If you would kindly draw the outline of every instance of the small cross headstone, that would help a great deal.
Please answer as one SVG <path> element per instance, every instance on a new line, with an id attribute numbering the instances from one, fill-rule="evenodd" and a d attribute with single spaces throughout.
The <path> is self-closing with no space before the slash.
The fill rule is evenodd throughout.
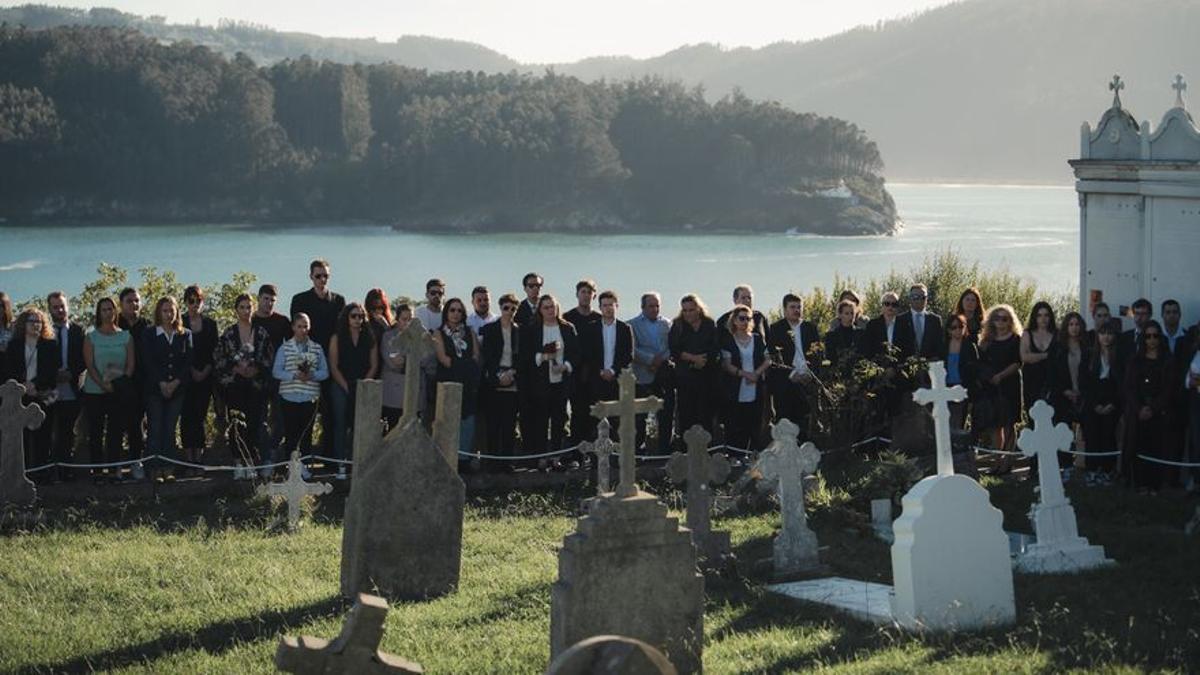
<path id="1" fill-rule="evenodd" d="M 1069 450 L 1074 436 L 1067 424 L 1053 424 L 1054 408 L 1040 399 L 1028 411 L 1034 427 L 1022 430 L 1016 442 L 1026 457 L 1037 457 L 1039 473 L 1040 502 L 1033 507 L 1031 515 L 1037 540 L 1017 558 L 1017 568 L 1029 572 L 1061 572 L 1081 570 L 1113 564 L 1106 558 L 1102 547 L 1090 545 L 1086 538 L 1078 536 L 1077 521 L 1073 508 L 1066 496 L 1059 476 L 1058 451 Z"/>
<path id="2" fill-rule="evenodd" d="M 422 361 L 434 353 L 434 347 L 430 333 L 423 327 L 418 319 L 413 319 L 405 329 L 395 336 L 390 348 L 405 357 L 405 385 L 402 417 L 396 428 L 400 428 L 417 419 L 420 403 L 420 386 L 423 375 L 421 367 Z"/>
<path id="3" fill-rule="evenodd" d="M 378 647 L 382 637 L 388 606 L 384 599 L 376 596 L 359 593 L 340 634 L 334 641 L 305 636 L 298 638 L 284 637 L 276 649 L 275 664 L 280 671 L 309 675 L 326 675 L 338 673 L 375 675 L 425 673 L 420 664 L 380 651 Z"/>
<path id="4" fill-rule="evenodd" d="M 9 380 L 0 386 L 0 502 L 27 505 L 33 503 L 37 494 L 34 485 L 25 475 L 24 440 L 24 429 L 38 429 L 47 417 L 38 405 L 24 405 L 21 400 L 27 388 L 14 380 Z"/>
<path id="5" fill-rule="evenodd" d="M 815 471 L 820 461 L 820 452 L 810 441 L 798 446 L 799 427 L 788 419 L 782 419 L 771 428 L 773 443 L 761 453 L 754 469 L 767 481 L 777 484 L 783 522 L 781 531 L 775 539 L 773 554 L 776 577 L 787 577 L 814 571 L 819 568 L 818 544 L 815 533 L 808 527 L 804 503 L 803 478 Z"/>
<path id="6" fill-rule="evenodd" d="M 301 505 L 306 495 L 320 495 L 332 492 L 332 486 L 327 483 L 309 483 L 304 481 L 302 476 L 303 468 L 298 449 L 292 453 L 288 467 L 288 477 L 283 483 L 272 483 L 258 487 L 258 493 L 271 497 L 283 497 L 288 503 L 287 524 L 289 531 L 296 531 L 299 525 Z"/>
<path id="7" fill-rule="evenodd" d="M 627 368 L 619 375 L 619 400 L 613 401 L 597 402 L 591 406 L 591 415 L 598 418 L 619 417 L 620 449 L 620 458 L 619 469 L 620 481 L 616 491 L 617 496 L 623 498 L 636 496 L 638 492 L 636 481 L 635 449 L 636 443 L 636 418 L 637 414 L 654 413 L 662 407 L 661 399 L 654 397 L 640 399 L 636 398 L 636 379 L 631 368 Z"/>
<path id="8" fill-rule="evenodd" d="M 711 514 L 712 496 L 709 484 L 719 484 L 726 480 L 730 472 L 730 465 L 723 455 L 710 455 L 707 449 L 712 436 L 699 425 L 695 425 L 684 433 L 683 437 L 687 447 L 687 454 L 675 452 L 667 464 L 668 476 L 674 484 L 686 484 L 687 490 L 686 524 L 692 531 L 693 539 L 698 551 L 703 559 L 710 562 L 722 561 L 729 557 L 730 536 L 728 532 L 711 530 Z"/>
<path id="9" fill-rule="evenodd" d="M 917 390 L 913 394 L 913 400 L 922 405 L 932 404 L 932 415 L 934 422 L 937 459 L 937 476 L 954 475 L 952 448 L 950 433 L 950 416 L 949 403 L 963 401 L 967 396 L 966 390 L 961 385 L 946 386 L 946 372 L 944 364 L 939 360 L 929 363 L 930 388 Z"/>
<path id="10" fill-rule="evenodd" d="M 1177 74 L 1171 88 L 1176 92 L 1176 100 L 1175 107 L 1180 108 L 1185 108 L 1185 103 L 1183 97 L 1184 92 L 1187 90 L 1187 84 L 1181 74 Z"/>
<path id="11" fill-rule="evenodd" d="M 610 468 L 611 455 L 618 446 L 611 438 L 611 428 L 608 419 L 604 417 L 597 426 L 597 439 L 593 442 L 586 442 L 581 445 L 581 450 L 586 454 L 594 455 L 596 467 L 596 482 L 597 496 L 611 491 Z"/>

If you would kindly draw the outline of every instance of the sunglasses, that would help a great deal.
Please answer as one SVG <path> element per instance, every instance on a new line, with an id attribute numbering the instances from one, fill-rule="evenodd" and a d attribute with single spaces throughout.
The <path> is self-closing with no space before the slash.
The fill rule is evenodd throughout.
<path id="1" fill-rule="evenodd" d="M 910 294 L 908 297 L 913 300 L 917 300 L 926 299 L 928 295 L 922 294 Z"/>
<path id="2" fill-rule="evenodd" d="M 886 307 L 897 307 L 901 304 L 900 303 L 895 301 L 885 301 L 881 304 Z"/>
<path id="3" fill-rule="evenodd" d="M 746 323 L 750 321 L 750 317 L 746 315 L 740 315 L 735 318 L 736 322 L 742 323 Z"/>

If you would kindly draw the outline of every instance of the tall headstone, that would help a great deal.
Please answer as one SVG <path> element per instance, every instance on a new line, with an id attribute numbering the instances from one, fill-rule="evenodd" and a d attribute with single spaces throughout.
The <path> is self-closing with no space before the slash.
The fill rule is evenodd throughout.
<path id="1" fill-rule="evenodd" d="M 711 435 L 699 425 L 695 425 L 684 433 L 687 453 L 674 453 L 668 462 L 667 469 L 670 480 L 676 484 L 686 484 L 686 525 L 690 530 L 700 558 L 709 566 L 723 566 L 731 556 L 730 535 L 729 531 L 714 531 L 711 527 L 712 494 L 709 484 L 720 484 L 728 478 L 731 466 L 723 455 L 710 455 L 708 451 Z"/>
<path id="2" fill-rule="evenodd" d="M 1022 554 L 1016 558 L 1017 570 L 1035 573 L 1052 573 L 1077 571 L 1111 565 L 1113 561 L 1106 558 L 1103 547 L 1090 545 L 1087 539 L 1078 535 L 1076 516 L 1060 480 L 1057 453 L 1061 450 L 1069 450 L 1074 437 L 1069 427 L 1063 423 L 1053 424 L 1054 407 L 1039 399 L 1028 412 L 1033 422 L 1032 429 L 1027 427 L 1018 435 L 1017 443 L 1024 455 L 1037 458 L 1039 471 L 1040 501 L 1032 507 L 1032 519 L 1037 542 L 1027 546 Z"/>
<path id="3" fill-rule="evenodd" d="M 454 382 L 442 382 L 437 384 L 436 397 L 436 415 L 433 425 L 433 437 L 435 444 L 441 451 L 446 462 L 457 471 L 461 433 L 463 384 Z"/>
<path id="4" fill-rule="evenodd" d="M 376 592 L 390 598 L 422 598 L 450 593 L 457 585 L 460 573 L 465 485 L 424 428 L 414 420 L 381 438 L 373 427 L 367 434 L 371 438 L 356 438 L 356 458 L 354 478 L 345 511 L 341 568 L 341 591 L 348 598 L 360 592 Z M 359 380 L 356 405 L 380 410 L 380 382 L 372 380 Z"/>
<path id="5" fill-rule="evenodd" d="M 339 636 L 333 641 L 308 636 L 283 638 L 277 648 L 274 663 L 280 671 L 307 675 L 330 675 L 337 674 L 358 675 L 419 674 L 425 671 L 420 664 L 380 651 L 378 647 L 382 637 L 388 607 L 385 599 L 363 593 L 358 595 Z"/>
<path id="6" fill-rule="evenodd" d="M 289 463 L 287 479 L 281 483 L 271 483 L 259 486 L 258 493 L 270 497 L 282 497 L 287 503 L 287 530 L 294 533 L 299 527 L 301 506 L 305 497 L 332 493 L 332 486 L 327 483 L 309 483 L 304 481 L 302 476 L 303 468 L 298 449 L 292 453 Z"/>
<path id="7" fill-rule="evenodd" d="M 585 639 L 559 655 L 548 667 L 545 675 L 676 675 L 678 671 L 660 651 L 642 641 L 622 636 L 604 635 Z"/>
<path id="8" fill-rule="evenodd" d="M 1015 604 L 1008 539 L 1002 528 L 1003 514 L 991 505 L 987 491 L 969 477 L 953 474 L 947 401 L 961 400 L 960 392 L 945 388 L 945 369 L 939 361 L 930 364 L 931 389 L 914 392 L 914 401 L 933 404 L 939 474 L 922 479 L 902 498 L 903 515 L 894 524 L 895 541 L 891 549 L 894 584 L 892 610 L 895 620 L 907 629 L 962 630 L 1009 624 L 1015 620 Z"/>
<path id="9" fill-rule="evenodd" d="M 773 549 L 774 575 L 780 579 L 811 573 L 820 569 L 818 541 L 815 533 L 808 527 L 805 508 L 803 478 L 816 470 L 821 454 L 811 442 L 798 446 L 799 427 L 788 419 L 782 419 L 771 427 L 773 443 L 760 454 L 755 470 L 768 482 L 776 484 L 782 512 L 782 528 L 775 538 Z"/>
<path id="10" fill-rule="evenodd" d="M 32 504 L 36 497 L 36 490 L 33 483 L 25 476 L 24 429 L 38 429 L 45 420 L 45 414 L 38 405 L 23 405 L 22 398 L 26 390 L 25 386 L 13 380 L 9 380 L 0 386 L 0 504 L 10 503 L 20 505 Z"/>
<path id="11" fill-rule="evenodd" d="M 699 672 L 702 668 L 703 630 L 703 577 L 697 570 L 696 553 L 689 530 L 681 527 L 654 495 L 638 490 L 635 481 L 633 416 L 649 405 L 635 403 L 631 375 L 627 370 L 622 376 L 620 405 L 621 425 L 621 483 L 616 492 L 603 494 L 587 501 L 587 514 L 579 520 L 576 532 L 567 536 L 559 554 L 559 577 L 551 589 L 551 659 L 583 640 L 598 635 L 622 635 L 641 640 L 663 651 L 681 673 Z M 592 413 L 599 417 L 610 416 L 604 403 L 595 405 Z"/>

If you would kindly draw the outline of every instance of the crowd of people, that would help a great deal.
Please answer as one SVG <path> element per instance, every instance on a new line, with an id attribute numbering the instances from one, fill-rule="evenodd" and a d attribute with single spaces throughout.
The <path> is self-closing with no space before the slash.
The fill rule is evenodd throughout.
<path id="1" fill-rule="evenodd" d="M 48 315 L 36 306 L 14 313 L 11 300 L 0 292 L 0 381 L 14 379 L 26 385 L 26 401 L 44 407 L 48 421 L 27 436 L 27 465 L 83 463 L 74 453 L 77 421 L 84 416 L 89 464 L 113 464 L 154 454 L 203 464 L 210 407 L 220 410 L 238 466 L 235 478 L 252 478 L 252 467 L 313 450 L 315 422 L 321 420 L 320 453 L 335 460 L 350 460 L 356 384 L 361 378 L 382 380 L 381 424 L 386 431 L 402 418 L 407 367 L 421 368 L 418 419 L 431 423 L 437 382 L 458 382 L 463 388 L 460 452 L 514 458 L 500 465 L 572 466 L 583 459 L 579 453 L 552 454 L 596 437 L 592 403 L 617 398 L 617 375 L 631 367 L 639 395 L 663 399 L 650 436 L 644 416 L 637 423 L 639 453 L 665 456 L 677 441 L 675 430 L 719 427 L 727 446 L 752 449 L 763 448 L 768 422 L 786 417 L 806 429 L 815 381 L 833 365 L 880 357 L 945 361 L 948 385 L 963 384 L 970 398 L 952 409 L 952 425 L 970 429 L 984 446 L 1012 451 L 1016 427 L 1036 400 L 1047 400 L 1088 452 L 1086 482 L 1099 484 L 1118 479 L 1148 493 L 1187 479 L 1186 474 L 1137 455 L 1175 461 L 1200 444 L 1200 325 L 1185 331 L 1178 301 L 1162 301 L 1157 321 L 1150 301 L 1134 301 L 1129 331 L 1102 301 L 1092 307 L 1091 325 L 1076 311 L 1059 318 L 1048 303 L 1038 302 L 1024 322 L 1008 304 L 986 305 L 977 288 L 964 289 L 946 318 L 929 311 L 929 291 L 923 284 L 882 295 L 880 316 L 867 319 L 855 292 L 843 291 L 826 331 L 805 319 L 804 300 L 793 292 L 783 296 L 775 322 L 756 309 L 753 288 L 742 284 L 733 289 L 731 309 L 716 318 L 694 293 L 681 297 L 675 318 L 665 318 L 659 293 L 643 293 L 638 314 L 627 322 L 617 317 L 621 299 L 587 279 L 576 283 L 574 305 L 565 312 L 536 272 L 521 279 L 522 295 L 502 293 L 494 313 L 490 289 L 476 285 L 467 299 L 446 296 L 445 281 L 429 279 L 423 303 L 392 305 L 383 289 L 371 289 L 362 302 L 349 302 L 329 288 L 331 264 L 316 259 L 308 267 L 312 288 L 293 296 L 287 316 L 275 310 L 279 291 L 270 283 L 235 299 L 236 322 L 222 329 L 204 312 L 206 297 L 198 285 L 184 290 L 182 308 L 174 297 L 157 297 L 147 320 L 136 288 L 97 301 L 89 327 L 71 322 L 67 296 L 57 290 L 47 296 Z M 414 320 L 432 337 L 432 356 L 411 365 L 399 339 Z M 141 462 L 90 470 L 95 480 L 145 479 Z M 58 466 L 37 478 L 57 482 L 82 475 Z M 174 479 L 174 466 L 151 464 L 158 480 Z M 347 462 L 336 462 L 344 479 Z"/>

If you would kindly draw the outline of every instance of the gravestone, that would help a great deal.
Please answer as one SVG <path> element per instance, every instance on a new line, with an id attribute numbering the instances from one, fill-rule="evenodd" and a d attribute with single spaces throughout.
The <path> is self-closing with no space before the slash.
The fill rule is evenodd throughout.
<path id="1" fill-rule="evenodd" d="M 300 454 L 298 450 L 293 451 L 289 461 L 287 479 L 281 483 L 272 483 L 259 486 L 257 491 L 260 495 L 270 497 L 282 497 L 287 503 L 287 530 L 293 532 L 298 529 L 302 502 L 306 496 L 311 495 L 316 496 L 332 492 L 332 486 L 327 483 L 309 483 L 302 480 L 303 465 L 300 459 Z"/>
<path id="2" fill-rule="evenodd" d="M 1038 458 L 1040 501 L 1032 507 L 1032 519 L 1037 542 L 1028 545 L 1016 561 L 1017 570 L 1034 573 L 1049 573 L 1070 572 L 1112 565 L 1113 561 L 1106 558 L 1103 547 L 1090 545 L 1087 539 L 1078 535 L 1075 512 L 1065 494 L 1059 473 L 1057 452 L 1061 450 L 1069 450 L 1074 437 L 1069 427 L 1063 423 L 1053 424 L 1054 407 L 1039 399 L 1028 412 L 1034 427 L 1022 430 L 1016 442 L 1025 456 Z"/>
<path id="3" fill-rule="evenodd" d="M 551 588 L 551 654 L 552 660 L 583 639 L 601 635 L 622 635 L 641 640 L 663 651 L 681 673 L 693 673 L 702 670 L 704 579 L 697 569 L 696 554 L 689 530 L 681 527 L 654 495 L 639 490 L 635 483 L 633 417 L 647 407 L 651 413 L 660 403 L 655 399 L 635 401 L 630 370 L 621 375 L 621 402 L 595 404 L 592 409 L 597 418 L 610 416 L 613 408 L 621 415 L 620 471 L 622 480 L 616 492 L 606 493 L 587 501 L 587 514 L 579 520 L 576 531 L 566 537 L 559 555 L 558 579 Z"/>
<path id="4" fill-rule="evenodd" d="M 711 525 L 712 494 L 708 484 L 720 484 L 726 480 L 730 472 L 729 463 L 723 455 L 710 455 L 708 451 L 711 435 L 699 425 L 695 425 L 684 433 L 684 439 L 687 449 L 686 453 L 674 452 L 667 465 L 668 476 L 673 483 L 687 485 L 686 524 L 692 533 L 692 538 L 700 558 L 707 566 L 721 567 L 729 563 L 731 558 L 730 533 L 726 531 L 712 531 Z"/>
<path id="5" fill-rule="evenodd" d="M 889 498 L 887 499 L 875 499 L 871 501 L 871 508 L 872 514 L 871 523 L 873 532 L 877 538 L 889 544 L 894 543 L 893 524 L 893 501 Z"/>
<path id="6" fill-rule="evenodd" d="M 760 454 L 755 470 L 768 482 L 776 485 L 781 506 L 782 528 L 775 538 L 773 548 L 774 575 L 777 579 L 812 573 L 821 569 L 816 534 L 808 527 L 804 499 L 804 477 L 815 471 L 820 461 L 820 453 L 810 441 L 798 447 L 799 426 L 789 420 L 782 419 L 771 427 L 773 442 Z"/>
<path id="7" fill-rule="evenodd" d="M 45 420 L 45 412 L 37 405 L 24 405 L 21 400 L 26 390 L 25 386 L 11 379 L 0 386 L 0 504 L 28 505 L 33 503 L 36 497 L 36 490 L 33 483 L 25 475 L 24 429 L 37 430 Z"/>
<path id="8" fill-rule="evenodd" d="M 968 477 L 953 474 L 949 427 L 949 402 L 962 400 L 967 393 L 960 387 L 945 387 L 945 367 L 940 361 L 929 364 L 931 387 L 914 392 L 913 399 L 924 404 L 933 404 L 938 474 L 921 480 L 902 498 L 903 515 L 894 523 L 895 541 L 891 549 L 894 584 L 892 611 L 894 619 L 903 627 L 915 629 L 963 630 L 1004 625 L 1015 621 L 1015 605 L 1008 539 L 1002 528 L 1003 514 L 991 505 L 987 491 Z"/>
<path id="9" fill-rule="evenodd" d="M 405 383 L 402 416 L 398 423 L 397 428 L 403 427 L 417 419 L 420 408 L 422 370 L 420 366 L 423 360 L 434 354 L 435 350 L 430 333 L 417 321 L 411 321 L 405 329 L 393 338 L 391 349 L 405 357 Z"/>
<path id="10" fill-rule="evenodd" d="M 339 636 L 333 641 L 308 636 L 283 638 L 277 648 L 275 655 L 275 665 L 280 671 L 307 675 L 328 675 L 344 673 L 351 675 L 421 674 L 425 671 L 420 664 L 378 650 L 382 635 L 388 607 L 385 599 L 363 593 L 358 595 Z"/>
<path id="11" fill-rule="evenodd" d="M 596 467 L 596 484 L 597 496 L 611 491 L 611 481 L 610 474 L 612 452 L 619 447 L 611 438 L 611 428 L 608 419 L 604 418 L 597 424 L 597 439 L 593 442 L 582 443 L 580 448 L 583 453 L 593 455 Z"/>
<path id="12" fill-rule="evenodd" d="M 462 406 L 463 384 L 454 382 L 437 383 L 436 392 L 435 418 L 432 429 L 433 439 L 448 464 L 457 472 L 462 423 Z"/>
<path id="13" fill-rule="evenodd" d="M 376 427 L 368 427 L 361 439 L 356 429 L 354 479 L 345 510 L 341 568 L 341 593 L 350 598 L 361 592 L 376 592 L 390 598 L 423 598 L 450 593 L 457 585 L 460 573 L 465 485 L 424 428 L 415 420 L 397 427 L 381 440 Z M 376 380 L 359 380 L 356 405 L 378 412 L 381 405 L 381 383 Z"/>
<path id="14" fill-rule="evenodd" d="M 622 636 L 604 635 L 585 639 L 559 655 L 548 667 L 545 675 L 675 675 L 678 671 L 660 651 L 642 641 Z"/>
<path id="15" fill-rule="evenodd" d="M 619 417 L 620 453 L 619 471 L 620 479 L 616 492 L 618 497 L 629 497 L 637 495 L 635 455 L 636 435 L 636 415 L 641 414 L 656 413 L 662 406 L 662 400 L 653 396 L 640 399 L 636 398 L 636 379 L 631 368 L 627 368 L 618 376 L 619 390 L 619 400 L 613 401 L 597 402 L 591 406 L 591 415 L 602 420 L 609 417 Z"/>

